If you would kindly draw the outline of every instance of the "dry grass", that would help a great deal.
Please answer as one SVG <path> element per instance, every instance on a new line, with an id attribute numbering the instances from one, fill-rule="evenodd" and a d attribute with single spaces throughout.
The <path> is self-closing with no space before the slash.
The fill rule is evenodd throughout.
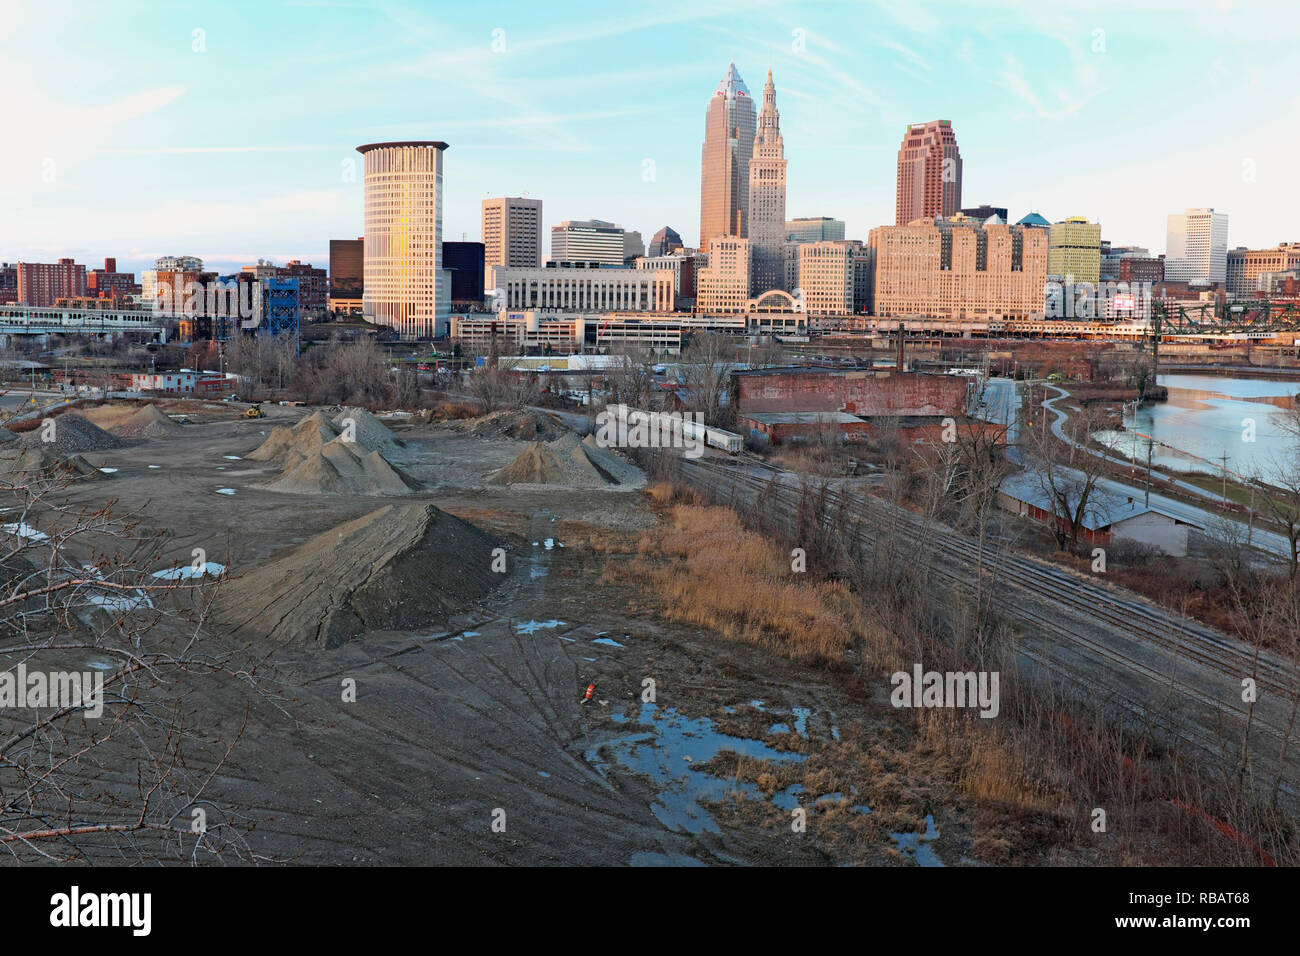
<path id="1" fill-rule="evenodd" d="M 637 545 L 640 558 L 607 567 L 603 581 L 625 584 L 629 575 L 657 595 L 668 619 L 711 629 L 727 638 L 761 646 L 796 660 L 807 662 L 839 662 L 855 641 L 866 636 L 869 627 L 862 605 L 842 583 L 810 580 L 792 572 L 790 556 L 769 540 L 744 528 L 736 514 L 728 509 L 690 505 L 672 505 L 666 525 L 643 534 Z M 653 501 L 670 501 L 673 494 L 657 484 L 648 491 Z"/>

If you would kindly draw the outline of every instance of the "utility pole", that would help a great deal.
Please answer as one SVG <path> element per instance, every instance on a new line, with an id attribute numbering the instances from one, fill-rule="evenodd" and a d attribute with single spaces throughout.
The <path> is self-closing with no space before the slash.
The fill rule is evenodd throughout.
<path id="1" fill-rule="evenodd" d="M 1149 508 L 1150 496 L 1152 452 L 1154 442 L 1154 438 L 1148 438 L 1147 459 L 1145 486 L 1144 506 Z"/>
<path id="2" fill-rule="evenodd" d="M 1226 510 L 1227 500 L 1226 493 L 1227 473 L 1226 464 L 1228 457 L 1225 451 L 1221 457 L 1223 462 L 1222 469 L 1222 479 L 1223 483 L 1222 488 L 1221 510 Z"/>

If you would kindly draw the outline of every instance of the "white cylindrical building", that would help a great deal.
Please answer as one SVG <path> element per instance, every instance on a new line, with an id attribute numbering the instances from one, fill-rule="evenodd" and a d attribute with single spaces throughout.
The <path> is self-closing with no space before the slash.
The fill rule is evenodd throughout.
<path id="1" fill-rule="evenodd" d="M 430 338 L 446 332 L 449 319 L 450 282 L 442 267 L 442 153 L 449 145 L 439 141 L 404 141 L 363 145 L 357 148 L 364 158 L 364 275 L 363 314 L 367 321 L 393 328 L 405 339 Z"/>

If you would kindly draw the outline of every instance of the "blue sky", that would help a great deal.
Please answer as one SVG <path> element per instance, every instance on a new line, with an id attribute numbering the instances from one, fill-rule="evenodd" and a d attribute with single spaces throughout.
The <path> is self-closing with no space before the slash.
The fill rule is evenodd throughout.
<path id="1" fill-rule="evenodd" d="M 547 227 L 564 219 L 603 218 L 649 235 L 667 223 L 693 245 L 698 239 L 700 150 L 706 103 L 732 58 L 756 96 L 769 66 L 773 69 L 789 168 L 787 214 L 845 218 L 851 239 L 894 219 L 895 154 L 907 122 L 951 119 L 964 160 L 963 204 L 1007 205 L 1016 219 L 1033 207 L 1052 220 L 1080 214 L 1102 223 L 1104 238 L 1163 251 L 1165 215 L 1193 205 L 1229 212 L 1231 247 L 1300 239 L 1300 194 L 1293 177 L 1300 146 L 1300 96 L 1289 70 L 1300 35 L 1300 5 L 1291 0 L 1107 0 L 1086 4 L 1007 0 L 983 2 L 572 2 L 352 2 L 317 0 L 211 3 L 0 0 L 0 77 L 9 134 L 0 155 L 0 259 L 38 261 L 70 254 L 95 266 L 105 254 L 136 270 L 159 254 L 198 254 L 219 268 L 263 257 L 327 262 L 328 239 L 362 232 L 358 143 L 409 138 L 446 140 L 444 239 L 478 238 L 481 198 L 524 194 L 543 199 Z"/>

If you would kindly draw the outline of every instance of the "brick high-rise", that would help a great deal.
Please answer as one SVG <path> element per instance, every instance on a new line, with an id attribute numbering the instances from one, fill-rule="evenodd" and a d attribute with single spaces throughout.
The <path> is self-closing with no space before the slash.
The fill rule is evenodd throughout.
<path id="1" fill-rule="evenodd" d="M 53 306 L 58 298 L 85 297 L 87 285 L 86 267 L 75 263 L 72 258 L 62 258 L 56 263 L 17 263 L 17 302 L 31 306 L 44 307 Z"/>
<path id="2" fill-rule="evenodd" d="M 898 152 L 896 207 L 896 225 L 905 225 L 917 219 L 954 216 L 961 208 L 962 162 L 950 120 L 938 120 L 909 126 Z"/>
<path id="3" fill-rule="evenodd" d="M 702 151 L 701 186 L 701 250 L 709 248 L 711 240 L 719 236 L 748 237 L 749 168 L 753 153 L 756 124 L 755 107 L 747 87 L 732 62 L 715 91 L 706 112 L 706 133 Z"/>

